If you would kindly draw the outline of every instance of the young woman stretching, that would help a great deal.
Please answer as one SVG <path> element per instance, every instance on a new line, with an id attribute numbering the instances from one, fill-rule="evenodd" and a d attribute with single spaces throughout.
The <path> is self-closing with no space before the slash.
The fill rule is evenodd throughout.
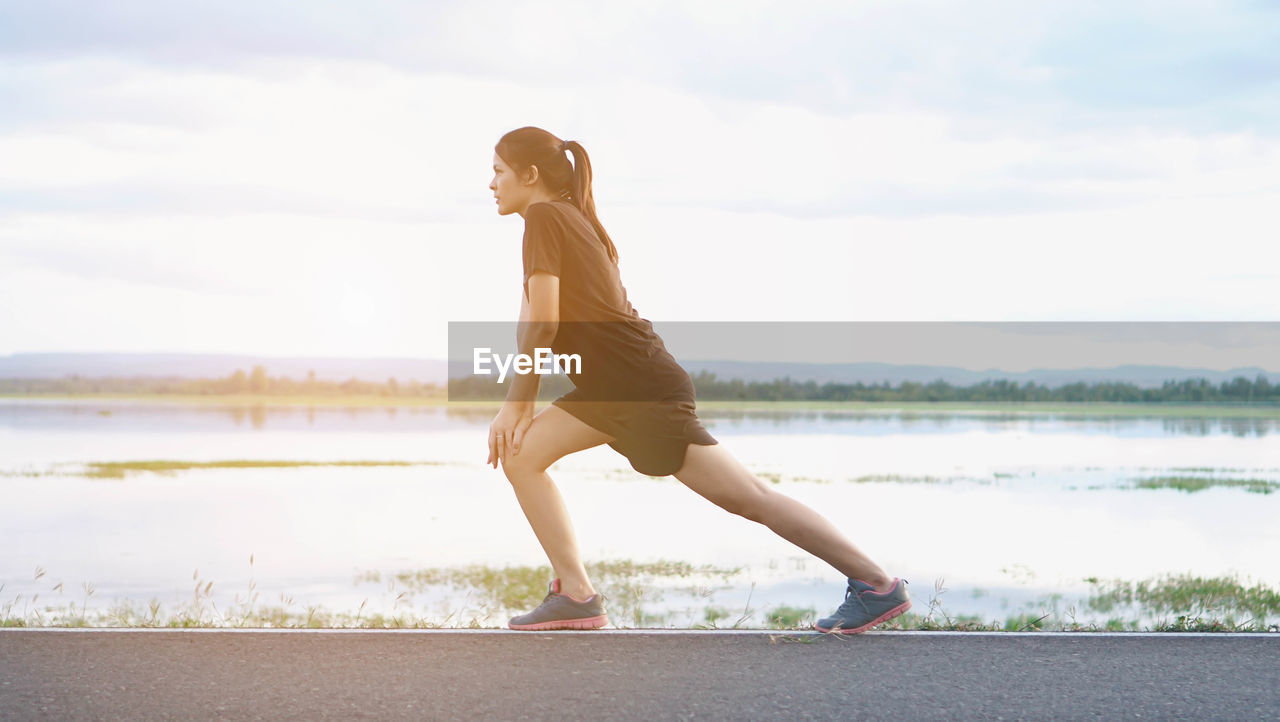
<path id="1" fill-rule="evenodd" d="M 519 352 L 533 357 L 535 348 L 551 348 L 554 353 L 577 353 L 582 367 L 570 370 L 575 389 L 534 415 L 539 378 L 535 373 L 515 374 L 505 403 L 488 430 L 489 463 L 496 469 L 499 462 L 556 575 L 541 606 L 510 620 L 509 628 L 521 630 L 594 629 L 609 623 L 601 599 L 588 579 L 565 506 L 546 469 L 563 456 L 606 443 L 626 457 L 636 471 L 653 476 L 670 475 L 723 509 L 764 525 L 792 543 L 824 560 L 849 579 L 845 599 L 834 614 L 814 624 L 822 632 L 858 633 L 905 612 L 911 605 L 904 581 L 889 576 L 818 513 L 761 482 L 707 432 L 695 415 L 694 389 L 688 374 L 677 364 L 651 326 L 629 303 L 619 275 L 617 250 L 597 218 L 591 188 L 591 167 L 585 148 L 538 128 L 526 126 L 505 134 L 494 148 L 492 189 L 500 215 L 518 214 L 524 218 L 523 254 L 524 282 L 518 337 Z"/>

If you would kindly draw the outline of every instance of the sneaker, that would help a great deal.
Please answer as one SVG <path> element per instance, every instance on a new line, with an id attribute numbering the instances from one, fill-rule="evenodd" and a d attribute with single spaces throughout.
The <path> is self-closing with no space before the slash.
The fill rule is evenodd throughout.
<path id="1" fill-rule="evenodd" d="M 532 612 L 512 618 L 509 622 L 509 629 L 530 631 L 538 630 L 575 629 L 584 630 L 600 628 L 609 623 L 604 609 L 602 596 L 598 593 L 583 601 L 579 601 L 565 594 L 560 594 L 560 581 L 557 577 L 549 584 L 549 592 L 540 605 Z"/>
<path id="2" fill-rule="evenodd" d="M 876 593 L 873 586 L 860 580 L 849 578 L 845 601 L 832 616 L 818 620 L 814 625 L 815 630 L 826 633 L 832 631 L 843 634 L 856 634 L 904 613 L 912 606 L 906 587 L 906 580 L 895 579 L 893 587 L 886 593 Z"/>

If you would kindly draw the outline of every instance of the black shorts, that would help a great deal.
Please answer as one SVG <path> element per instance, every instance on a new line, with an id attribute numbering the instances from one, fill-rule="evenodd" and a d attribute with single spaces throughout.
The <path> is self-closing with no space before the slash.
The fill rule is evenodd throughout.
<path id="1" fill-rule="evenodd" d="M 616 439 L 608 445 L 628 459 L 633 470 L 650 476 L 666 476 L 676 473 L 683 464 L 688 444 L 713 445 L 718 443 L 703 426 L 695 414 L 695 406 L 692 385 L 658 402 L 632 402 L 596 401 L 577 388 L 552 402 L 590 426 Z"/>

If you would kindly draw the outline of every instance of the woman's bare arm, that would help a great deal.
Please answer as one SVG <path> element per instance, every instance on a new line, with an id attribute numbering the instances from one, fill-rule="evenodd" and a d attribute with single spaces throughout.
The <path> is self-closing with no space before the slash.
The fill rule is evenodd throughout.
<path id="1" fill-rule="evenodd" d="M 543 272 L 531 274 L 527 284 L 528 296 L 522 293 L 520 316 L 517 332 L 518 353 L 533 357 L 536 348 L 549 348 L 558 330 L 559 303 L 558 299 L 559 277 Z M 517 374 L 512 381 L 507 400 L 533 403 L 541 381 L 536 374 Z"/>

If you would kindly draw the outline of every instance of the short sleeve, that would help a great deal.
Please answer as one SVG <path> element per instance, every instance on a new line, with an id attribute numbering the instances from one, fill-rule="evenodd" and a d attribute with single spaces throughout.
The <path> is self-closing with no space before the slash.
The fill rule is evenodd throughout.
<path id="1" fill-rule="evenodd" d="M 549 203 L 535 203 L 526 210 L 523 243 L 523 267 L 525 284 L 534 272 L 543 271 L 556 276 L 561 276 L 562 246 L 564 231 L 556 210 Z"/>

